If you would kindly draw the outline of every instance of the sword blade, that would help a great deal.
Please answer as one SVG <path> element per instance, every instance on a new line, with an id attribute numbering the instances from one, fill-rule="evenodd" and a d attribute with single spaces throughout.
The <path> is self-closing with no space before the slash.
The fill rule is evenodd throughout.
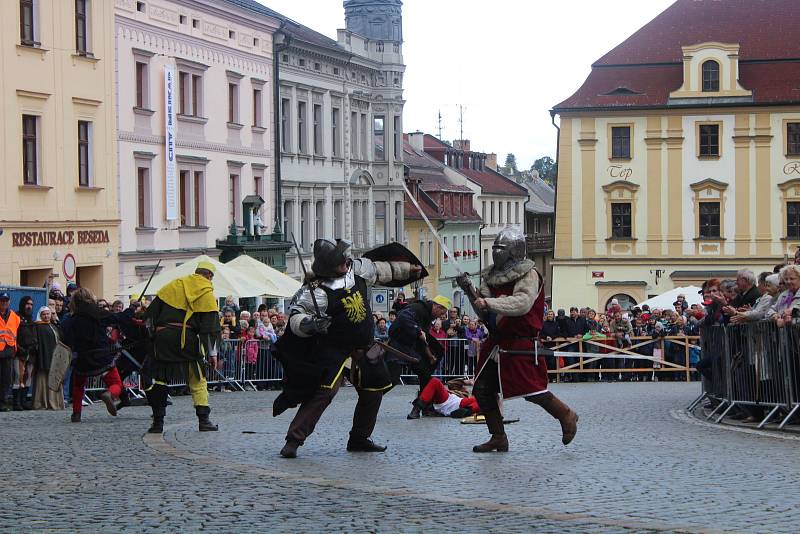
<path id="1" fill-rule="evenodd" d="M 463 272 L 459 267 L 453 255 L 448 247 L 438 233 L 424 212 L 416 199 L 412 194 L 403 180 L 401 182 L 406 193 L 409 197 L 412 203 L 420 214 L 447 257 L 451 260 L 453 266 L 459 274 L 463 274 Z"/>

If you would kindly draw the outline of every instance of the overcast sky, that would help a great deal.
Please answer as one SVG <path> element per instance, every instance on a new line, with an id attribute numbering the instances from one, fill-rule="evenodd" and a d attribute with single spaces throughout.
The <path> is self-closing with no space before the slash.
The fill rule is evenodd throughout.
<path id="1" fill-rule="evenodd" d="M 418 130 L 438 135 L 438 111 L 442 112 L 443 138 L 448 141 L 460 137 L 459 104 L 463 106 L 463 136 L 471 140 L 473 150 L 497 153 L 501 165 L 507 153 L 515 153 L 520 169 L 529 168 L 535 159 L 546 154 L 555 157 L 556 131 L 551 122 L 548 110 L 577 90 L 588 74 L 592 63 L 670 5 L 672 0 L 454 0 L 403 0 L 404 59 L 407 66 L 404 87 L 406 102 L 404 122 L 406 132 Z M 271 8 L 311 28 L 335 39 L 337 29 L 345 26 L 342 0 L 258 0 Z"/>

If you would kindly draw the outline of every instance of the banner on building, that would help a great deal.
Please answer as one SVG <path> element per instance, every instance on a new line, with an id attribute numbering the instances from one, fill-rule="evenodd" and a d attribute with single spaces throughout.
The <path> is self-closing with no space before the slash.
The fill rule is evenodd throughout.
<path id="1" fill-rule="evenodd" d="M 175 144 L 175 124 L 176 120 L 175 99 L 175 77 L 172 65 L 164 65 L 165 103 L 165 162 L 166 220 L 171 221 L 178 219 L 177 179 Z"/>

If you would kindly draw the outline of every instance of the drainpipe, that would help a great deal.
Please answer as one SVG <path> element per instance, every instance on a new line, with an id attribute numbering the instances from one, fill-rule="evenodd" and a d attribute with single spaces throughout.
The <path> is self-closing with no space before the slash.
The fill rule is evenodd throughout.
<path id="1" fill-rule="evenodd" d="M 273 35 L 273 109 L 274 163 L 275 211 L 275 221 L 273 235 L 283 237 L 283 230 L 281 226 L 283 213 L 281 185 L 281 156 L 280 101 L 280 86 L 279 82 L 280 72 L 279 66 L 280 62 L 279 54 L 290 46 L 290 36 L 283 31 L 286 22 L 281 20 L 281 25 Z"/>
<path id="2" fill-rule="evenodd" d="M 553 180 L 554 192 L 554 208 L 552 229 L 554 238 L 554 251 L 555 249 L 555 235 L 557 214 L 558 184 L 558 170 L 560 150 L 560 127 L 555 122 L 555 116 L 556 114 L 554 110 L 550 110 L 551 120 L 552 125 L 557 129 L 557 140 L 556 161 L 557 173 Z M 553 271 L 553 267 L 551 262 L 548 275 L 551 281 L 551 291 L 552 293 Z"/>

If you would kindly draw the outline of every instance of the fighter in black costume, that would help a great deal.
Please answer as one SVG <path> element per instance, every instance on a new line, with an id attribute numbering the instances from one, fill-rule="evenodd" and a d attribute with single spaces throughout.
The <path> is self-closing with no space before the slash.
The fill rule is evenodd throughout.
<path id="1" fill-rule="evenodd" d="M 420 266 L 401 261 L 372 261 L 365 258 L 351 259 L 349 241 L 320 239 L 314 242 L 312 270 L 305 283 L 292 300 L 288 328 L 277 344 L 278 357 L 284 368 L 284 390 L 275 400 L 273 411 L 275 416 L 294 406 L 300 405 L 287 433 L 286 442 L 280 453 L 285 458 L 296 458 L 297 450 L 313 431 L 322 414 L 339 390 L 348 357 L 353 359 L 350 376 L 359 396 L 347 445 L 347 451 L 381 452 L 386 449 L 370 440 L 384 392 L 393 386 L 383 359 L 370 360 L 364 353 L 373 342 L 374 328 L 368 292 L 369 286 L 396 280 L 415 280 L 422 271 Z"/>

